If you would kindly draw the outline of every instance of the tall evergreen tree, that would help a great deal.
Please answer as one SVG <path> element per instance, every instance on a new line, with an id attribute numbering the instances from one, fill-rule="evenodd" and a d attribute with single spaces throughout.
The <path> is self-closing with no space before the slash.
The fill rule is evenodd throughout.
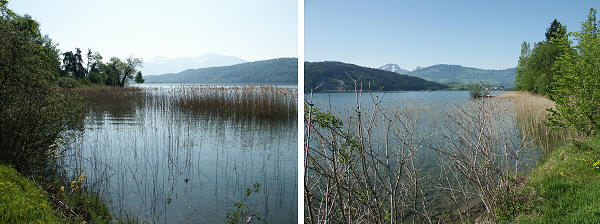
<path id="1" fill-rule="evenodd" d="M 554 19 L 550 26 L 549 28 L 548 26 L 546 33 L 545 32 L 546 41 L 550 41 L 553 39 L 566 37 L 565 36 L 567 32 L 566 29 L 566 27 L 561 24 L 557 19 Z"/>

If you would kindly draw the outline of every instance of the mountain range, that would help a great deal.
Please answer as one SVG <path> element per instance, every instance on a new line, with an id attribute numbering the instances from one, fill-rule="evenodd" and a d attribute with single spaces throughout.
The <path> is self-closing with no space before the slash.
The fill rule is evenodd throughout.
<path id="1" fill-rule="evenodd" d="M 427 80 L 446 84 L 465 83 L 481 83 L 495 86 L 514 87 L 514 79 L 516 75 L 515 68 L 511 68 L 500 70 L 492 70 L 467 67 L 458 65 L 440 64 L 422 68 L 420 67 L 412 71 L 401 69 L 397 64 L 389 64 L 379 67 L 379 69 L 422 78 Z"/>
<path id="2" fill-rule="evenodd" d="M 159 75 L 145 76 L 146 83 L 190 83 L 213 84 L 298 84 L 297 58 L 278 58 L 252 62 L 239 63 L 234 65 L 211 67 L 206 68 L 190 69 L 176 73 L 171 73 Z"/>
<path id="3" fill-rule="evenodd" d="M 149 75 L 155 75 L 169 73 L 175 73 L 183 71 L 187 69 L 204 68 L 208 67 L 225 66 L 237 64 L 247 62 L 242 59 L 237 57 L 224 55 L 214 54 L 204 54 L 199 56 L 193 57 L 185 57 L 173 58 L 158 56 L 144 61 L 144 64 L 141 70 L 144 76 Z"/>
<path id="4" fill-rule="evenodd" d="M 448 87 L 447 85 L 429 81 L 421 78 L 405 75 L 379 69 L 364 67 L 352 64 L 330 61 L 323 62 L 304 62 L 304 88 L 307 92 L 311 89 L 317 92 L 339 92 L 350 91 L 354 89 L 354 83 L 351 79 L 359 79 L 362 84 L 363 90 L 371 89 L 373 91 L 383 90 L 388 91 L 428 90 L 435 90 L 444 89 Z"/>

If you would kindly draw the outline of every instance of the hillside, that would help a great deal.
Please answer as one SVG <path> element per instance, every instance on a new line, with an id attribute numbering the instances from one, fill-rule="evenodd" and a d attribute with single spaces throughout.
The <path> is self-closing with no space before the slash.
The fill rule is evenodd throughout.
<path id="1" fill-rule="evenodd" d="M 145 77 L 147 83 L 190 83 L 215 84 L 297 84 L 297 58 L 279 58 L 260 61 L 250 62 L 227 66 L 214 67 L 194 69 L 190 69 L 177 73 L 172 73 Z"/>
<path id="2" fill-rule="evenodd" d="M 309 90 L 321 85 L 316 91 L 322 92 L 337 91 L 349 91 L 354 89 L 354 84 L 348 75 L 355 79 L 362 75 L 361 81 L 363 84 L 363 89 L 367 89 L 370 82 L 370 89 L 376 91 L 380 90 L 389 91 L 422 90 L 435 90 L 447 88 L 446 85 L 429 81 L 419 78 L 378 69 L 363 67 L 357 65 L 338 62 L 325 61 L 327 62 L 305 62 L 304 74 L 305 84 L 305 90 Z"/>
<path id="3" fill-rule="evenodd" d="M 481 83 L 488 84 L 494 86 L 514 87 L 514 78 L 516 75 L 514 67 L 502 70 L 493 70 L 481 69 L 456 65 L 439 64 L 423 68 L 420 67 L 412 71 L 401 69 L 397 64 L 389 64 L 379 67 L 379 69 L 422 78 L 431 81 L 447 84 L 464 83 L 464 84 Z"/>
<path id="4" fill-rule="evenodd" d="M 428 80 L 446 84 L 455 83 L 482 83 L 495 86 L 514 87 L 514 77 L 516 76 L 515 69 L 511 68 L 502 70 L 490 70 L 467 67 L 465 67 L 458 65 L 452 65 L 440 64 L 418 69 L 405 74 L 418 77 Z"/>

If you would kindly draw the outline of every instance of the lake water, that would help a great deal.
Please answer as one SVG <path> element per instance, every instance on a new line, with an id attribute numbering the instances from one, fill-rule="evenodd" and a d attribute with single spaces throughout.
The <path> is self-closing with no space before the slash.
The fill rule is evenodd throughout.
<path id="1" fill-rule="evenodd" d="M 227 212 L 235 211 L 235 203 L 244 199 L 246 213 L 256 214 L 269 223 L 297 223 L 297 169 L 297 120 L 294 116 L 287 119 L 265 119 L 227 115 L 205 111 L 191 111 L 177 110 L 155 97 L 182 86 L 176 85 L 142 85 L 146 95 L 120 100 L 99 100 L 90 102 L 89 113 L 86 119 L 84 132 L 79 135 L 71 146 L 75 150 L 74 157 L 67 162 L 71 166 L 85 169 L 84 173 L 89 175 L 89 184 L 107 200 L 115 212 L 134 216 L 153 223 L 225 223 Z M 246 198 L 245 193 L 255 182 L 261 185 L 260 191 Z"/>
<path id="2" fill-rule="evenodd" d="M 379 102 L 379 107 L 389 115 L 396 111 L 406 111 L 410 118 L 414 120 L 415 127 L 413 131 L 417 139 L 428 134 L 424 144 L 434 147 L 445 144 L 444 139 L 441 135 L 444 128 L 442 124 L 448 120 L 447 115 L 453 113 L 457 106 L 472 103 L 468 91 L 436 91 L 432 92 L 418 91 L 412 92 L 389 92 L 368 94 L 364 92 L 360 98 L 362 115 L 365 126 L 372 113 L 373 102 Z M 456 209 L 438 199 L 445 196 L 438 194 L 432 187 L 439 183 L 433 178 L 439 176 L 439 153 L 429 147 L 422 147 L 418 152 L 417 159 L 420 172 L 429 176 L 423 180 L 433 181 L 423 184 L 432 191 L 428 193 L 430 207 L 434 220 L 453 221 L 448 215 Z M 316 93 L 311 96 L 305 95 L 306 100 L 313 103 L 321 111 L 329 111 L 344 122 L 344 130 L 356 130 L 356 111 L 357 99 L 355 93 Z M 524 136 L 517 121 L 513 103 L 507 100 L 497 99 L 498 107 L 507 108 L 497 128 L 502 128 L 508 135 L 515 147 L 520 147 L 521 139 L 534 138 L 544 136 Z M 520 154 L 519 163 L 519 170 L 526 172 L 537 164 L 539 157 L 543 154 L 533 145 L 527 144 Z M 386 141 L 384 134 L 386 124 L 383 120 L 382 113 L 378 113 L 379 118 L 375 119 L 372 138 L 367 140 L 377 148 L 382 149 Z M 315 145 L 324 143 L 317 141 L 319 135 L 312 135 L 311 145 L 318 151 L 322 150 Z M 375 151 L 381 156 L 387 153 Z M 391 145 L 400 143 L 391 141 Z M 498 95 L 502 92 L 495 92 L 494 95 Z M 353 121 L 348 123 L 348 119 Z"/>

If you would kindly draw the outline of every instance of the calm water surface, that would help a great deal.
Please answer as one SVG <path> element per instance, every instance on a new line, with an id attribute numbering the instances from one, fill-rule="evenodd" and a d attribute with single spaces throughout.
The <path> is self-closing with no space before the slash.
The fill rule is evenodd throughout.
<path id="1" fill-rule="evenodd" d="M 68 162 L 72 167 L 85 168 L 85 173 L 90 175 L 89 182 L 110 204 L 115 212 L 123 212 L 153 223 L 224 223 L 227 211 L 234 211 L 236 202 L 244 199 L 246 189 L 257 183 L 261 184 L 261 191 L 250 195 L 246 200 L 247 210 L 258 215 L 269 223 L 297 223 L 297 119 L 269 120 L 253 118 L 241 118 L 222 114 L 178 111 L 160 104 L 148 97 L 120 102 L 99 102 L 91 104 L 85 124 L 85 131 L 77 137 L 73 146 L 78 155 Z M 158 95 L 167 90 L 179 85 L 142 85 L 151 94 Z"/>
<path id="2" fill-rule="evenodd" d="M 437 136 L 443 128 L 443 122 L 447 117 L 446 113 L 451 111 L 457 106 L 470 101 L 469 91 L 436 91 L 432 92 L 418 91 L 411 92 L 390 92 L 369 94 L 364 92 L 360 98 L 363 115 L 363 119 L 368 119 L 370 113 L 373 108 L 373 100 L 381 101 L 380 107 L 386 112 L 401 111 L 409 111 L 417 126 L 414 131 L 417 136 L 431 135 L 426 144 L 435 146 L 443 144 L 441 136 Z M 356 95 L 352 93 L 314 93 L 312 97 L 312 102 L 322 111 L 329 111 L 342 120 L 347 127 L 349 119 L 356 123 Z M 417 157 L 423 172 L 435 178 L 439 171 L 439 153 L 428 147 L 422 147 Z M 519 130 L 519 125 L 516 121 L 513 104 L 507 104 L 506 118 L 501 123 L 502 128 L 509 134 L 516 147 L 521 143 L 522 135 Z M 520 170 L 527 171 L 536 165 L 541 154 L 538 150 L 533 150 L 535 145 L 528 145 L 520 154 L 519 166 Z M 448 205 L 440 204 L 439 200 L 433 199 L 439 196 L 432 193 L 431 205 L 435 215 L 440 216 L 456 210 Z M 385 125 L 380 122 L 384 119 L 379 118 L 373 132 L 373 145 L 380 144 L 383 149 Z M 311 100 L 311 95 L 305 95 L 305 100 Z M 502 92 L 494 92 L 496 96 Z M 354 126 L 349 130 L 354 130 Z M 431 186 L 436 183 L 430 183 Z"/>

